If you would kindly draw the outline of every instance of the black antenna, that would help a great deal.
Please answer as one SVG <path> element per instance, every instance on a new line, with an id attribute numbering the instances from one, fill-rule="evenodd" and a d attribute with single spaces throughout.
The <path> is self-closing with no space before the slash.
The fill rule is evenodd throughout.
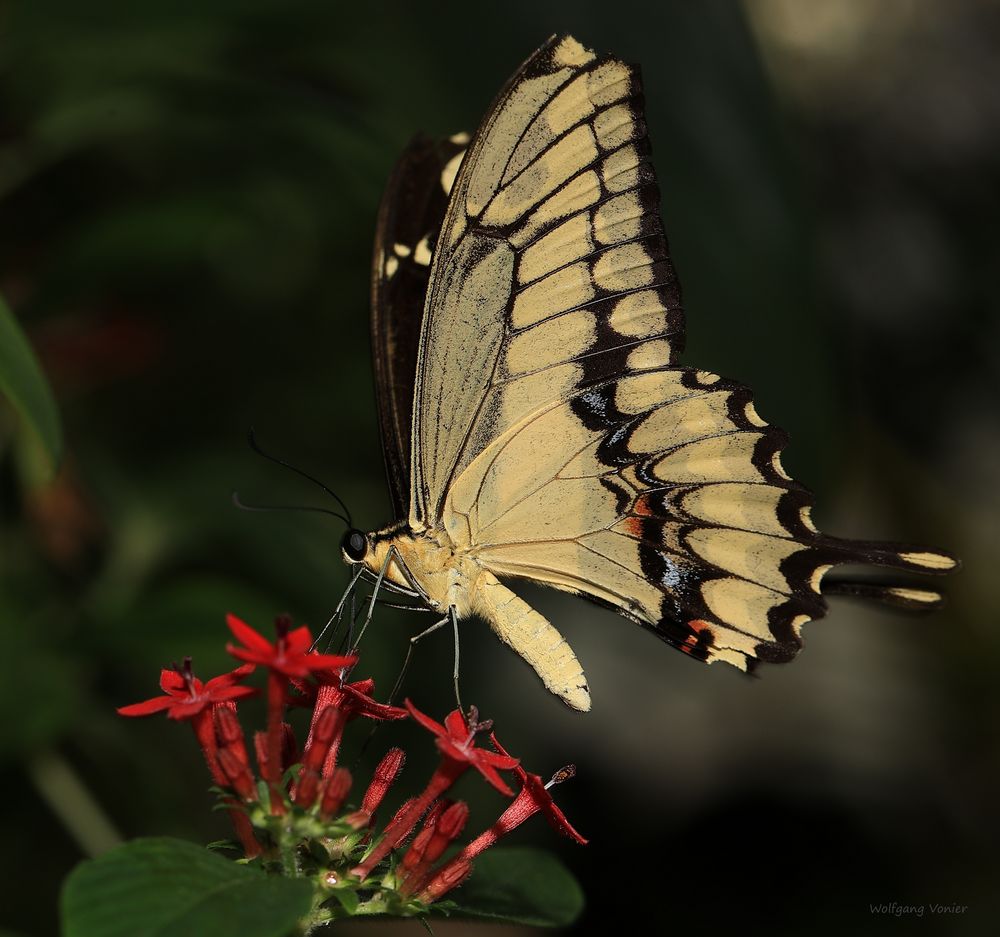
<path id="1" fill-rule="evenodd" d="M 258 505 L 248 504 L 242 501 L 238 493 L 234 491 L 232 495 L 232 500 L 235 506 L 241 510 L 253 512 L 296 511 L 322 513 L 334 516 L 351 526 L 350 521 L 338 512 L 314 506 L 284 505 Z"/>
<path id="2" fill-rule="evenodd" d="M 254 430 L 252 426 L 248 429 L 248 443 L 252 450 L 261 456 L 296 473 L 315 484 L 336 500 L 343 509 L 347 516 L 337 515 L 347 523 L 349 528 L 354 528 L 350 510 L 341 498 L 325 484 L 313 476 L 283 460 L 264 451 L 257 443 Z"/>

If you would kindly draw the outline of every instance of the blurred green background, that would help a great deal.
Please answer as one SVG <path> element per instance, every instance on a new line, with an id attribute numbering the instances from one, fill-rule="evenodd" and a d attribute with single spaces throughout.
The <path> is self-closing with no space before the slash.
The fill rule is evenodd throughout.
<path id="1" fill-rule="evenodd" d="M 592 845 L 565 848 L 541 822 L 515 835 L 560 850 L 588 891 L 587 931 L 609 914 L 628 927 L 688 933 L 883 934 L 916 922 L 871 914 L 870 904 L 967 904 L 961 917 L 923 916 L 923 933 L 995 933 L 999 925 L 996 548 L 1000 529 L 997 276 L 1000 251 L 1000 4 L 925 0 L 767 0 L 654 3 L 340 4 L 314 2 L 104 2 L 7 2 L 0 9 L 0 290 L 29 335 L 56 393 L 66 435 L 66 460 L 55 482 L 43 483 L 36 446 L 7 406 L 0 407 L 2 694 L 2 927 L 37 937 L 56 933 L 58 884 L 76 861 L 118 837 L 167 833 L 203 842 L 226 835 L 187 727 L 117 719 L 113 707 L 154 695 L 158 667 L 189 653 L 205 677 L 227 667 L 223 614 L 230 609 L 262 628 L 281 610 L 315 626 L 325 620 L 346 582 L 336 521 L 316 515 L 243 515 L 228 503 L 232 488 L 257 501 L 324 504 L 307 484 L 251 455 L 243 435 L 252 422 L 262 443 L 329 481 L 369 529 L 388 521 L 366 336 L 368 269 L 377 200 L 394 159 L 412 133 L 472 129 L 514 67 L 555 30 L 642 64 L 664 214 L 689 313 L 688 361 L 753 385 L 760 412 L 792 433 L 785 466 L 818 493 L 817 521 L 838 535 L 900 539 L 948 547 L 965 559 L 946 611 L 921 619 L 838 601 L 828 618 L 807 628 L 807 649 L 793 666 L 765 668 L 761 681 L 695 665 L 619 618 L 564 595 L 524 590 L 569 637 L 589 674 L 595 711 L 583 717 L 562 708 L 480 622 L 465 625 L 462 685 L 508 746 L 540 775 L 575 761 L 580 773 L 557 797 Z M 386 612 L 366 640 L 364 664 L 385 691 L 421 618 Z M 450 639 L 421 644 L 406 688 L 429 711 L 444 714 L 450 699 Z M 364 763 L 401 738 L 413 753 L 406 783 L 415 789 L 433 760 L 428 742 L 405 728 L 377 735 Z M 468 784 L 476 831 L 499 812 L 499 799 Z"/>

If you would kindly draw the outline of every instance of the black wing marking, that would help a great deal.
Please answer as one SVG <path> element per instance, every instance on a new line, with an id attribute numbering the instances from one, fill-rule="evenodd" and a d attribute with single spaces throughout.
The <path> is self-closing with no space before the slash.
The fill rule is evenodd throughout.
<path id="1" fill-rule="evenodd" d="M 372 271 L 371 339 L 381 439 L 395 520 L 406 517 L 409 511 L 411 426 L 418 343 L 434 247 L 446 209 L 451 185 L 468 141 L 464 134 L 438 141 L 419 135 L 409 144 L 395 166 L 383 194 L 378 216 Z"/>

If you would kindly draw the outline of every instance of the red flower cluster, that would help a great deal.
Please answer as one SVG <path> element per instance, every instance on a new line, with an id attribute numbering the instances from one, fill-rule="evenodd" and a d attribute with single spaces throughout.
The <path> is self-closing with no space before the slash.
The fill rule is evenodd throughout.
<path id="1" fill-rule="evenodd" d="M 539 776 L 527 773 L 490 734 L 492 750 L 477 746 L 476 735 L 492 730 L 492 721 L 480 721 L 474 707 L 467 716 L 455 709 L 441 724 L 418 710 L 408 699 L 404 709 L 374 700 L 374 680 L 344 682 L 358 658 L 312 653 L 310 631 L 279 618 L 273 643 L 231 614 L 226 621 L 238 643 L 227 648 L 244 665 L 204 683 L 193 675 L 190 659 L 160 675 L 164 695 L 117 710 L 124 716 L 143 716 L 165 711 L 170 719 L 191 721 L 215 784 L 224 789 L 224 800 L 247 857 L 278 861 L 284 874 L 302 874 L 303 857 L 317 852 L 306 848 L 310 841 L 319 842 L 329 851 L 330 863 L 317 870 L 326 888 L 372 889 L 367 880 L 388 861 L 375 897 L 355 907 L 369 908 L 355 913 L 416 913 L 461 883 L 470 874 L 474 857 L 536 812 L 542 812 L 556 829 L 580 843 L 585 843 L 551 799 L 548 787 L 573 775 L 572 768 L 564 769 L 546 785 Z M 375 813 L 403 768 L 406 754 L 399 748 L 390 749 L 376 768 L 357 809 L 341 813 L 352 787 L 351 773 L 336 763 L 345 724 L 358 717 L 381 721 L 412 718 L 434 735 L 441 761 L 422 791 L 404 803 L 378 836 L 374 836 Z M 434 867 L 447 848 L 462 832 L 469 814 L 466 804 L 446 799 L 445 793 L 471 767 L 499 792 L 514 797 L 499 772 L 514 770 L 522 788 L 497 821 L 444 865 Z M 253 747 L 262 784 L 256 780 L 244 734 L 236 713 L 236 701 L 258 692 L 240 684 L 259 664 L 268 670 L 267 729 L 254 735 Z M 308 736 L 301 753 L 284 715 L 289 704 L 313 704 Z M 396 853 L 413 835 L 412 842 L 401 856 Z"/>

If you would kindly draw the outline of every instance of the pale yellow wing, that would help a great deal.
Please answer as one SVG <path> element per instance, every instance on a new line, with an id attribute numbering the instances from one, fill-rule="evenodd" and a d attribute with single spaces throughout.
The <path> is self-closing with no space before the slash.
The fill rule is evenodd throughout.
<path id="1" fill-rule="evenodd" d="M 809 519 L 811 495 L 784 473 L 778 457 L 786 437 L 757 416 L 746 388 L 707 372 L 675 366 L 684 324 L 658 212 L 658 197 L 645 138 L 638 74 L 620 61 L 596 56 L 568 38 L 545 45 L 512 79 L 471 143 L 454 187 L 435 257 L 422 329 L 413 424 L 411 526 L 443 525 L 453 541 L 498 576 L 520 576 L 574 591 L 614 608 L 692 656 L 748 668 L 757 660 L 788 661 L 798 649 L 801 625 L 826 611 L 820 590 L 825 572 L 838 563 L 880 564 L 917 572 L 942 572 L 955 566 L 947 554 L 895 545 L 838 540 L 818 533 Z M 853 586 L 849 589 L 919 607 L 933 606 L 941 597 L 927 588 Z M 578 689 L 579 666 L 560 649 L 561 672 L 542 676 L 567 699 Z M 532 628 L 548 634 L 536 620 L 527 629 L 519 617 L 507 639 L 526 656 Z M 537 646 L 532 663 L 540 670 L 547 666 Z"/>
<path id="2" fill-rule="evenodd" d="M 470 466 L 449 492 L 445 515 L 463 518 L 468 533 L 457 541 L 496 574 L 534 579 L 608 604 L 686 652 L 706 661 L 723 660 L 747 670 L 758 660 L 786 661 L 799 650 L 801 624 L 826 612 L 820 586 L 827 571 L 837 564 L 874 564 L 923 573 L 947 572 L 955 563 L 947 554 L 899 545 L 842 540 L 820 534 L 810 521 L 811 494 L 785 474 L 779 459 L 786 435 L 758 417 L 746 388 L 710 373 L 681 368 L 652 368 L 594 385 L 567 401 L 546 406 L 499 438 Z M 940 601 L 938 592 L 922 588 L 854 586 L 850 588 L 912 607 L 931 607 Z"/>
<path id="3" fill-rule="evenodd" d="M 670 358 L 669 341 L 682 335 L 682 317 L 658 212 L 659 198 L 649 160 L 637 71 L 619 61 L 595 55 L 570 38 L 554 39 L 528 60 L 503 91 L 473 139 L 457 177 L 435 254 L 421 335 L 413 415 L 410 523 L 415 530 L 438 523 L 448 488 L 495 438 L 551 401 L 565 400 L 588 382 L 621 372 L 629 360 Z"/>

